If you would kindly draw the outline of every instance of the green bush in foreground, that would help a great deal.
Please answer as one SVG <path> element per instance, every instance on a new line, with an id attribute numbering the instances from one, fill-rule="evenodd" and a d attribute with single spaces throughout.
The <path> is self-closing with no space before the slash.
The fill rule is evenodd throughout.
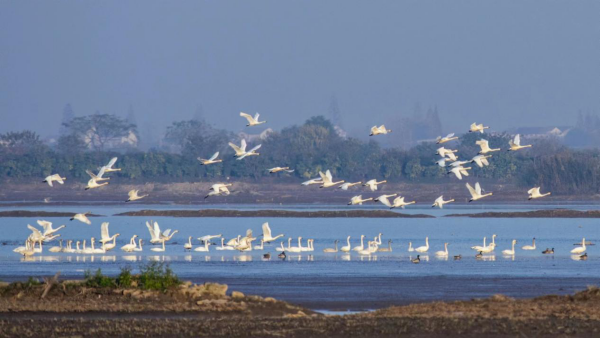
<path id="1" fill-rule="evenodd" d="M 134 275 L 130 272 L 133 270 L 129 267 L 122 268 L 120 274 L 115 278 L 103 275 L 99 268 L 94 274 L 89 270 L 85 272 L 84 283 L 87 287 L 110 288 L 118 287 L 127 288 L 135 286 L 141 289 L 150 290 L 164 290 L 182 283 L 169 267 L 163 263 L 153 262 L 149 264 L 140 266 L 140 275 Z"/>

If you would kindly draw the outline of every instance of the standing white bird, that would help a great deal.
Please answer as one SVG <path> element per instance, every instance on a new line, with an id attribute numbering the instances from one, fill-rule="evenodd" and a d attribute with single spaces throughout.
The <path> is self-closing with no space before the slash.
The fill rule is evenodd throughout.
<path id="1" fill-rule="evenodd" d="M 199 157 L 197 158 L 201 163 L 201 165 L 207 165 L 211 164 L 218 163 L 222 162 L 222 159 L 217 159 L 218 155 L 219 157 L 219 152 L 215 152 L 209 159 L 204 159 Z"/>
<path id="2" fill-rule="evenodd" d="M 518 133 L 514 138 L 513 140 L 509 140 L 509 144 L 510 148 L 509 147 L 508 151 L 516 151 L 525 148 L 529 148 L 533 146 L 531 145 L 523 145 L 523 147 L 520 143 L 520 136 Z"/>
<path id="3" fill-rule="evenodd" d="M 323 182 L 324 181 L 320 178 L 314 178 L 312 179 L 311 179 L 300 184 L 306 186 L 314 184 L 322 184 Z"/>
<path id="4" fill-rule="evenodd" d="M 443 196 L 442 194 L 441 196 L 437 198 L 432 206 L 433 207 L 438 207 L 441 209 L 442 209 L 444 204 L 447 204 L 455 201 L 456 200 L 452 199 L 444 201 Z"/>
<path id="5" fill-rule="evenodd" d="M 352 251 L 359 251 L 364 250 L 364 241 L 365 235 L 361 235 L 361 245 L 359 246 L 357 246 L 353 248 L 352 247 Z"/>
<path id="6" fill-rule="evenodd" d="M 293 171 L 295 170 L 288 168 L 290 167 L 276 167 L 268 169 L 269 173 L 275 173 L 283 171 L 289 173 L 295 172 Z"/>
<path id="7" fill-rule="evenodd" d="M 499 151 L 502 149 L 498 148 L 493 149 L 489 147 L 489 143 L 487 140 L 483 139 L 476 141 L 476 144 L 479 145 L 481 150 L 480 149 L 479 154 L 485 154 L 490 152 Z"/>
<path id="8" fill-rule="evenodd" d="M 475 185 L 475 189 L 468 183 L 466 183 L 466 186 L 469 191 L 471 195 L 471 199 L 468 201 L 470 202 L 478 200 L 488 196 L 492 196 L 492 192 L 486 194 L 482 194 L 482 190 L 480 185 L 478 181 Z"/>
<path id="9" fill-rule="evenodd" d="M 58 174 L 54 174 L 49 176 L 48 176 L 44 179 L 43 183 L 47 183 L 50 187 L 53 187 L 53 181 L 55 181 L 62 185 L 63 183 L 64 185 L 64 180 L 66 180 L 66 177 L 62 177 Z"/>
<path id="10" fill-rule="evenodd" d="M 508 255 L 510 256 L 515 255 L 515 245 L 517 242 L 517 240 L 513 239 L 512 242 L 512 247 L 511 249 L 503 250 L 502 253 L 504 255 Z"/>
<path id="11" fill-rule="evenodd" d="M 217 195 L 224 196 L 230 195 L 230 191 L 229 191 L 228 187 L 233 185 L 231 183 L 227 184 L 221 183 L 219 183 L 212 185 L 210 189 L 208 190 L 213 190 L 205 196 L 205 199 L 211 196 Z"/>
<path id="12" fill-rule="evenodd" d="M 379 182 L 378 183 L 376 179 L 373 179 L 368 181 L 362 186 L 368 186 L 371 191 L 376 191 L 377 189 L 377 185 L 383 184 L 388 182 L 385 180 Z"/>
<path id="13" fill-rule="evenodd" d="M 422 253 L 427 252 L 429 249 L 428 237 L 427 236 L 425 240 L 426 244 L 425 246 L 418 247 L 414 249 L 416 251 Z"/>
<path id="14" fill-rule="evenodd" d="M 551 192 L 549 192 L 542 194 L 540 192 L 540 187 L 535 187 L 529 190 L 528 191 L 529 196 L 528 199 L 530 200 L 540 198 L 551 195 Z"/>
<path id="15" fill-rule="evenodd" d="M 338 188 L 344 190 L 349 190 L 347 189 L 353 186 L 361 184 L 363 182 L 356 182 L 352 183 L 350 182 L 346 182 L 339 186 Z"/>
<path id="16" fill-rule="evenodd" d="M 86 212 L 84 213 L 80 213 L 76 214 L 71 218 L 70 219 L 71 221 L 75 220 L 91 225 L 91 221 L 88 219 L 86 215 L 91 214 L 91 212 Z"/>
<path id="17" fill-rule="evenodd" d="M 192 248 L 192 236 L 189 236 L 188 241 L 188 242 L 184 244 L 184 250 L 191 250 Z M 224 240 L 223 238 L 222 240 Z"/>
<path id="18" fill-rule="evenodd" d="M 330 170 L 327 170 L 325 174 L 320 171 L 319 170 L 319 175 L 321 176 L 323 183 L 320 187 L 321 188 L 325 188 L 333 186 L 344 182 L 346 181 L 342 180 L 335 182 L 333 180 Z"/>
<path id="19" fill-rule="evenodd" d="M 480 167 L 489 166 L 489 163 L 487 159 L 488 158 L 492 157 L 492 155 L 478 155 L 474 157 L 473 157 L 470 162 L 475 163 Z"/>
<path id="20" fill-rule="evenodd" d="M 373 126 L 371 129 L 371 132 L 369 136 L 373 136 L 383 134 L 387 134 L 393 131 L 390 129 L 385 129 L 387 128 L 383 125 L 382 125 L 378 127 L 377 126 Z"/>
<path id="21" fill-rule="evenodd" d="M 269 243 L 274 241 L 278 239 L 279 238 L 284 236 L 284 234 L 280 234 L 274 237 L 273 238 L 272 233 L 268 222 L 266 222 L 262 224 L 263 238 L 264 243 Z"/>
<path id="22" fill-rule="evenodd" d="M 247 126 L 250 127 L 250 126 L 254 126 L 266 123 L 266 121 L 259 121 L 259 118 L 260 114 L 258 113 L 256 113 L 254 117 L 246 113 L 242 112 L 240 112 L 240 116 L 246 118 L 246 119 L 248 122 Z"/>
<path id="23" fill-rule="evenodd" d="M 373 200 L 373 198 L 362 199 L 362 195 L 359 195 L 352 197 L 351 201 L 347 204 L 350 205 L 362 205 L 363 202 L 365 202 Z"/>
<path id="24" fill-rule="evenodd" d="M 350 236 L 348 236 L 347 239 L 347 245 L 340 248 L 340 251 L 348 253 L 351 249 L 350 240 Z"/>
<path id="25" fill-rule="evenodd" d="M 143 195 L 138 195 L 139 191 L 140 190 L 132 190 L 128 192 L 128 199 L 125 201 L 128 202 L 134 201 L 147 197 L 148 195 L 149 194 Z"/>
<path id="26" fill-rule="evenodd" d="M 444 137 L 440 136 L 438 136 L 436 140 L 436 144 L 441 144 L 455 140 L 459 138 L 457 137 L 456 137 L 454 133 L 451 133 Z"/>
<path id="27" fill-rule="evenodd" d="M 586 251 L 586 245 L 585 238 L 583 238 L 581 244 L 582 242 L 582 246 L 578 247 L 575 248 L 571 250 L 571 253 L 576 254 L 580 254 Z"/>
<path id="28" fill-rule="evenodd" d="M 116 157 L 115 157 L 111 159 L 108 164 L 101 168 L 100 170 L 104 169 L 104 172 L 108 173 L 111 172 L 121 171 L 121 168 L 113 168 L 118 158 Z"/>
<path id="29" fill-rule="evenodd" d="M 448 173 L 448 174 L 452 174 L 452 173 L 460 180 L 462 180 L 462 176 L 469 176 L 468 170 L 472 169 L 473 168 L 469 167 L 455 166 L 457 167 L 453 167 Z"/>
<path id="30" fill-rule="evenodd" d="M 470 127 L 469 132 L 477 132 L 484 133 L 484 130 L 490 128 L 489 126 L 485 127 L 483 126 L 485 125 L 481 124 L 472 123 Z"/>

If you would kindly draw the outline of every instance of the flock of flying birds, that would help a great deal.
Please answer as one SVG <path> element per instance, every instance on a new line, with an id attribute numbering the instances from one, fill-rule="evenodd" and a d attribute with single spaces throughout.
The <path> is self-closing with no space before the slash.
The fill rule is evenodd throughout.
<path id="1" fill-rule="evenodd" d="M 453 174 L 460 180 L 465 176 L 469 176 L 470 167 L 464 167 L 469 163 L 474 163 L 480 167 L 489 165 L 490 153 L 502 150 L 490 148 L 487 140 L 481 139 L 475 142 L 480 148 L 478 155 L 469 160 L 460 161 L 456 154 L 458 150 L 448 149 L 443 146 L 437 149 L 436 154 L 442 157 L 436 162 L 440 167 L 449 168 L 448 174 Z M 240 235 L 226 242 L 222 235 L 209 235 L 198 238 L 202 246 L 195 247 L 193 251 L 208 252 L 212 239 L 221 238 L 221 244 L 215 250 L 237 250 L 241 252 L 264 249 L 264 245 L 275 241 L 285 235 L 272 236 L 269 224 L 263 223 L 260 245 L 253 246 L 252 242 L 256 240 L 251 229 L 248 229 L 245 236 Z M 104 222 L 101 226 L 100 248 L 95 248 L 96 239 L 91 237 L 89 248 L 86 240 L 76 242 L 73 248 L 73 240 L 66 241 L 66 246 L 60 239 L 60 245 L 49 248 L 49 252 L 57 252 L 91 254 L 104 254 L 116 247 L 116 239 L 120 234 L 109 235 L 109 222 Z M 27 257 L 42 252 L 42 243 L 50 242 L 60 236 L 57 232 L 66 225 L 53 229 L 51 221 L 37 220 L 43 230 L 27 225 L 32 232 L 24 245 L 13 250 Z M 356 182 L 334 181 L 331 173 L 328 169 L 325 173 L 319 172 L 320 178 L 313 178 L 301 184 L 305 186 L 320 184 L 320 188 L 327 188 L 337 186 L 344 191 L 361 184 L 373 192 L 378 190 L 378 186 L 387 182 L 372 179 L 364 183 Z M 360 246 L 350 247 L 350 236 L 347 237 L 347 245 L 338 248 L 338 241 L 334 241 L 335 247 L 324 249 L 324 253 L 347 252 L 354 251 L 362 255 L 370 255 L 376 252 L 392 251 L 391 245 L 392 241 L 388 241 L 388 247 L 381 247 L 381 233 L 364 246 L 365 235 L 361 236 Z M 385 194 L 378 197 L 362 199 L 362 195 L 353 196 L 348 205 L 360 205 L 364 202 L 371 201 L 380 202 L 390 208 L 403 208 L 408 205 L 416 203 L 415 201 L 406 202 L 404 197 L 397 194 Z M 168 229 L 162 232 L 158 223 L 152 222 L 145 222 L 151 237 L 150 243 L 162 246 L 150 249 L 156 252 L 165 252 L 165 244 L 179 231 Z M 110 177 L 105 177 L 105 174 L 122 170 L 114 167 L 117 157 L 111 159 L 107 165 L 100 167 L 97 174 L 86 170 L 90 178 L 84 190 L 99 188 L 109 184 Z M 290 237 L 286 248 L 281 241 L 279 258 L 285 258 L 285 252 L 295 252 L 314 251 L 313 243 L 315 239 L 308 239 L 306 247 L 302 245 L 302 237 L 298 237 L 298 246 L 292 246 Z M 260 144 L 247 151 L 246 141 L 242 138 L 240 146 L 229 143 L 239 161 L 247 157 L 259 155 Z M 212 185 L 206 198 L 217 195 L 224 196 L 229 195 L 231 183 L 217 183 Z M 471 196 L 469 203 L 492 195 L 492 193 L 484 193 L 478 181 L 474 188 L 467 182 L 466 186 Z M 127 244 L 121 247 L 122 252 L 143 251 L 143 240 L 134 235 Z M 471 247 L 478 252 L 476 258 L 480 258 L 485 253 L 492 253 L 496 247 L 494 234 L 491 244 L 487 245 L 484 237 L 483 246 Z M 259 121 L 259 113 L 254 116 L 241 112 L 240 116 L 248 121 L 247 127 L 263 124 L 267 121 Z M 520 136 L 516 135 L 509 143 L 508 151 L 517 151 L 532 146 L 520 144 Z M 218 152 L 208 159 L 197 158 L 203 166 L 222 162 Z M 389 134 L 392 130 L 383 126 L 372 126 L 370 136 Z M 55 174 L 45 178 L 44 182 L 52 187 L 54 181 L 64 185 L 65 177 Z M 530 200 L 550 195 L 550 192 L 542 194 L 539 186 L 528 190 Z M 585 237 L 580 246 L 572 250 L 573 254 L 581 254 L 580 259 L 587 260 Z M 459 139 L 453 133 L 443 137 L 437 137 L 436 144 L 444 144 Z M 428 237 L 424 245 L 413 249 L 410 242 L 408 252 L 426 253 L 429 249 Z M 468 132 L 478 132 L 482 134 L 490 127 L 480 124 L 472 123 Z M 139 190 L 130 190 L 126 202 L 142 199 L 149 195 L 139 195 Z M 91 221 L 86 217 L 89 212 L 74 215 L 70 220 L 77 220 L 90 225 Z M 440 195 L 431 207 L 443 208 L 443 205 L 454 201 L 454 199 L 445 200 Z M 267 170 L 271 173 L 284 172 L 294 172 L 288 167 L 275 167 Z M 444 250 L 434 253 L 439 257 L 448 257 L 448 243 L 444 243 Z M 512 249 L 501 251 L 505 255 L 514 255 L 516 240 L 512 240 Z M 192 250 L 192 235 L 184 245 L 184 250 Z M 535 250 L 535 237 L 532 246 L 524 246 L 522 250 Z M 547 248 L 543 254 L 554 254 L 554 249 Z M 420 255 L 411 260 L 415 263 L 420 263 Z M 270 258 L 270 254 L 265 254 L 265 258 Z M 461 259 L 459 254 L 455 259 Z"/>

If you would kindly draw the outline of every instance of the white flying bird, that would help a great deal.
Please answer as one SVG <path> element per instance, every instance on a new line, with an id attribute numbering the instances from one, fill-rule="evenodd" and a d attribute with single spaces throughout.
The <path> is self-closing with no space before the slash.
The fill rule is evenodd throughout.
<path id="1" fill-rule="evenodd" d="M 201 163 L 201 165 L 207 165 L 222 162 L 222 159 L 217 159 L 218 155 L 219 157 L 219 152 L 215 152 L 209 159 L 204 159 L 199 157 L 197 158 Z"/>
<path id="2" fill-rule="evenodd" d="M 455 161 L 457 160 L 457 156 L 454 153 L 458 152 L 458 150 L 447 149 L 443 147 L 441 147 L 437 149 L 436 154 L 440 155 L 441 157 L 445 157 L 447 156 L 450 160 Z"/>
<path id="3" fill-rule="evenodd" d="M 71 221 L 75 220 L 91 225 L 91 221 L 88 219 L 86 215 L 92 213 L 90 212 L 86 212 L 84 213 L 80 213 L 76 214 L 71 218 L 70 219 Z"/>
<path id="4" fill-rule="evenodd" d="M 484 133 L 484 131 L 485 129 L 489 129 L 489 125 L 488 127 L 484 127 L 484 125 L 483 124 L 479 124 L 473 123 L 470 127 L 469 132 L 477 132 Z"/>
<path id="5" fill-rule="evenodd" d="M 253 117 L 250 115 L 243 112 L 240 112 L 240 116 L 246 118 L 248 122 L 247 126 L 254 126 L 266 123 L 266 121 L 258 121 L 260 116 L 259 113 L 256 113 L 254 117 Z"/>
<path id="6" fill-rule="evenodd" d="M 283 171 L 289 173 L 295 172 L 293 171 L 295 170 L 290 170 L 289 167 L 276 167 L 268 169 L 269 173 L 275 173 Z"/>
<path id="7" fill-rule="evenodd" d="M 349 190 L 347 189 L 353 186 L 361 184 L 363 182 L 356 182 L 352 183 L 350 182 L 346 182 L 339 186 L 338 188 L 344 190 Z"/>
<path id="8" fill-rule="evenodd" d="M 456 134 L 452 133 L 444 137 L 440 136 L 438 136 L 436 140 L 436 144 L 441 144 L 455 140 L 459 138 L 455 136 L 454 135 Z"/>
<path id="9" fill-rule="evenodd" d="M 49 176 L 48 176 L 44 179 L 43 183 L 47 183 L 50 187 L 53 187 L 53 181 L 55 181 L 62 185 L 63 183 L 64 185 L 64 180 L 66 180 L 66 177 L 62 177 L 58 174 L 54 174 Z"/>
<path id="10" fill-rule="evenodd" d="M 371 191 L 376 191 L 377 189 L 377 185 L 382 184 L 388 182 L 385 180 L 378 182 L 377 183 L 376 179 L 373 179 L 368 181 L 362 186 L 368 186 Z"/>
<path id="11" fill-rule="evenodd" d="M 489 163 L 487 159 L 488 158 L 492 157 L 492 155 L 478 155 L 474 157 L 473 157 L 471 161 L 473 164 L 473 162 L 476 163 L 479 167 L 488 166 L 489 164 Z"/>
<path id="12" fill-rule="evenodd" d="M 315 178 L 311 179 L 302 183 L 302 185 L 306 186 L 314 184 L 322 184 L 323 182 L 324 181 L 320 178 Z"/>
<path id="13" fill-rule="evenodd" d="M 516 151 L 521 149 L 526 148 L 532 147 L 532 145 L 523 145 L 523 147 L 520 143 L 520 136 L 518 133 L 514 138 L 513 140 L 509 140 L 509 144 L 510 148 L 509 147 L 508 151 Z"/>
<path id="14" fill-rule="evenodd" d="M 540 192 L 540 187 L 534 187 L 528 191 L 529 197 L 528 199 L 530 200 L 539 198 L 551 195 L 551 192 L 546 192 L 548 193 L 542 194 Z"/>
<path id="15" fill-rule="evenodd" d="M 350 205 L 362 205 L 363 202 L 365 202 L 373 200 L 373 198 L 362 199 L 362 195 L 359 195 L 352 197 L 351 201 L 347 204 Z"/>
<path id="16" fill-rule="evenodd" d="M 499 151 L 502 149 L 498 148 L 492 149 L 489 147 L 489 143 L 487 140 L 483 139 L 476 141 L 476 144 L 480 146 L 481 150 L 480 150 L 479 154 L 485 154 L 489 152 Z"/>
<path id="17" fill-rule="evenodd" d="M 319 172 L 320 177 L 321 176 L 323 183 L 320 187 L 321 188 L 325 188 L 329 187 L 342 183 L 344 183 L 344 180 L 342 180 L 335 182 L 333 180 L 330 170 L 327 170 L 325 174 L 321 172 Z"/>
<path id="18" fill-rule="evenodd" d="M 459 180 L 462 180 L 462 176 L 469 176 L 468 170 L 472 169 L 469 167 L 455 166 L 457 167 L 453 167 L 448 173 L 449 174 L 453 173 Z"/>
<path id="19" fill-rule="evenodd" d="M 226 196 L 230 194 L 230 192 L 227 187 L 232 186 L 232 184 L 227 184 L 219 183 L 211 186 L 210 190 L 212 190 L 206 197 L 205 195 L 205 199 L 209 197 L 210 196 L 218 195 L 222 196 Z"/>
<path id="20" fill-rule="evenodd" d="M 374 126 L 371 128 L 371 132 L 369 136 L 373 136 L 383 134 L 387 134 L 393 131 L 390 129 L 385 129 L 387 128 L 383 125 L 379 126 L 381 127 Z"/>
<path id="21" fill-rule="evenodd" d="M 140 190 L 132 190 L 128 192 L 128 199 L 125 201 L 128 202 L 135 201 L 143 198 L 148 196 L 148 194 L 144 195 L 138 195 L 139 191 Z"/>
<path id="22" fill-rule="evenodd" d="M 113 167 L 116 162 L 118 158 L 116 157 L 115 157 L 111 159 L 108 164 L 101 168 L 100 170 L 104 169 L 104 172 L 108 173 L 110 172 L 121 171 L 121 168 L 113 168 Z"/>
<path id="23" fill-rule="evenodd" d="M 444 195 L 442 195 L 435 200 L 433 205 L 431 206 L 434 207 L 438 207 L 441 209 L 442 209 L 444 204 L 450 203 L 455 201 L 456 200 L 452 199 L 444 201 L 443 196 Z"/>
<path id="24" fill-rule="evenodd" d="M 466 183 L 466 186 L 472 196 L 469 202 L 475 201 L 488 196 L 491 196 L 492 194 L 491 192 L 486 194 L 482 194 L 482 190 L 479 183 L 478 181 L 475 185 L 475 189 L 468 183 Z"/>

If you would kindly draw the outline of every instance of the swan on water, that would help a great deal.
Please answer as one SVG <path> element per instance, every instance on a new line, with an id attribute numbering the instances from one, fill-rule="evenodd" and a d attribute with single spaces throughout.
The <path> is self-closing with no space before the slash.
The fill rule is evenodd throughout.
<path id="1" fill-rule="evenodd" d="M 511 249 L 503 250 L 502 253 L 504 255 L 514 255 L 515 253 L 515 245 L 517 242 L 516 238 L 515 240 L 514 238 L 512 241 L 512 247 Z"/>
<path id="2" fill-rule="evenodd" d="M 447 257 L 448 255 L 448 248 L 447 250 L 448 243 L 444 243 L 444 251 L 437 251 L 435 254 L 436 256 L 441 257 Z"/>
<path id="3" fill-rule="evenodd" d="M 580 254 L 586 251 L 586 244 L 585 239 L 584 237 L 581 243 L 582 245 L 571 250 L 571 253 L 576 254 Z"/>
<path id="4" fill-rule="evenodd" d="M 527 245 L 522 247 L 522 250 L 534 250 L 536 249 L 535 238 L 535 236 L 532 241 L 532 245 Z"/>
<path id="5" fill-rule="evenodd" d="M 425 240 L 426 244 L 427 245 L 415 248 L 415 251 L 422 253 L 427 252 L 429 249 L 428 237 L 427 236 Z"/>

